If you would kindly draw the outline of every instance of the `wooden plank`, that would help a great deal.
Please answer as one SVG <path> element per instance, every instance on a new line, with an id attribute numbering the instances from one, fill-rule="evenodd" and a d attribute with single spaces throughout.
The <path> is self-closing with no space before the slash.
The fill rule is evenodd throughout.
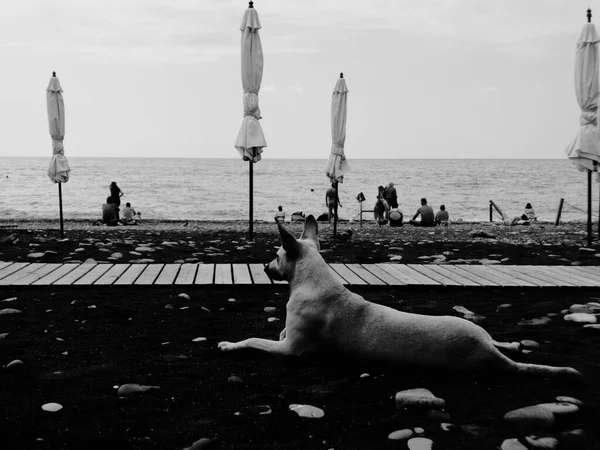
<path id="1" fill-rule="evenodd" d="M 579 269 L 592 275 L 598 277 L 596 278 L 600 278 L 600 267 L 598 266 L 578 266 Z"/>
<path id="2" fill-rule="evenodd" d="M 526 286 L 531 287 L 535 286 L 534 284 L 521 280 L 497 270 L 494 270 L 494 266 L 482 265 L 478 266 L 471 266 L 486 273 L 496 278 L 496 279 L 503 280 L 503 286 L 519 286 L 521 287 Z"/>
<path id="3" fill-rule="evenodd" d="M 41 268 L 47 264 L 43 263 L 33 263 L 28 265 L 6 277 L 0 280 L 0 285 L 9 285 L 33 273 Z"/>
<path id="4" fill-rule="evenodd" d="M 459 275 L 476 283 L 481 286 L 498 286 L 500 285 L 491 280 L 482 277 L 468 270 L 470 266 L 454 265 L 445 265 L 444 268 L 450 270 Z"/>
<path id="5" fill-rule="evenodd" d="M 333 277 L 343 285 L 350 284 L 342 277 L 332 268 L 328 265 L 328 268 L 331 275 Z"/>
<path id="6" fill-rule="evenodd" d="M 475 282 L 470 279 L 465 277 L 453 270 L 449 268 L 452 266 L 446 265 L 430 264 L 426 267 L 435 271 L 444 276 L 453 280 L 461 285 L 466 286 L 480 286 L 480 284 Z"/>
<path id="7" fill-rule="evenodd" d="M 359 264 L 346 264 L 346 266 L 366 282 L 370 285 L 386 285 L 386 283 L 374 275 L 369 271 Z"/>
<path id="8" fill-rule="evenodd" d="M 232 264 L 233 274 L 233 283 L 237 285 L 240 284 L 252 284 L 252 280 L 249 269 L 247 264 Z"/>
<path id="9" fill-rule="evenodd" d="M 514 280 L 507 279 L 506 276 L 500 276 L 497 274 L 491 273 L 488 268 L 482 265 L 470 265 L 462 267 L 462 268 L 484 279 L 489 280 L 499 286 L 505 287 L 508 286 L 519 286 Z"/>
<path id="10" fill-rule="evenodd" d="M 527 274 L 525 269 L 521 266 L 502 266 L 498 265 L 494 266 L 494 270 L 502 273 L 514 278 L 514 279 L 530 283 L 534 286 L 541 287 L 555 287 L 555 285 L 543 280 L 539 279 Z"/>
<path id="11" fill-rule="evenodd" d="M 76 281 L 94 268 L 97 264 L 80 264 L 76 265 L 74 269 L 52 283 L 54 285 L 70 285 Z"/>
<path id="12" fill-rule="evenodd" d="M 158 285 L 172 285 L 179 271 L 181 264 L 166 264 L 153 284 Z"/>
<path id="13" fill-rule="evenodd" d="M 215 278 L 214 283 L 215 285 L 220 284 L 226 284 L 228 285 L 233 284 L 231 265 L 229 264 L 216 264 L 215 269 Z"/>
<path id="14" fill-rule="evenodd" d="M 532 276 L 539 279 L 543 280 L 549 283 L 553 283 L 555 286 L 562 287 L 570 287 L 575 286 L 578 284 L 570 279 L 570 281 L 564 280 L 554 276 L 546 271 L 545 270 L 545 266 L 540 266 L 527 265 L 521 266 L 525 270 Z"/>
<path id="15" fill-rule="evenodd" d="M 0 270 L 0 280 L 22 269 L 31 263 L 22 262 L 18 262 L 10 265 Z"/>
<path id="16" fill-rule="evenodd" d="M 174 284 L 179 285 L 193 285 L 195 278 L 198 266 L 198 264 L 184 263 L 181 267 Z"/>
<path id="17" fill-rule="evenodd" d="M 57 280 L 61 278 L 79 266 L 75 264 L 59 264 L 57 269 L 51 272 L 47 275 L 35 281 L 32 285 L 49 285 L 53 283 Z"/>
<path id="18" fill-rule="evenodd" d="M 195 284 L 213 284 L 214 274 L 215 268 L 215 264 L 199 264 L 195 281 Z"/>
<path id="19" fill-rule="evenodd" d="M 576 281 L 579 286 L 590 287 L 596 286 L 600 285 L 600 283 L 598 280 L 594 280 L 591 276 L 589 277 L 584 273 L 578 272 L 575 267 L 565 266 L 552 266 L 552 271 L 559 272 L 565 275 L 569 275 L 570 279 Z"/>
<path id="20" fill-rule="evenodd" d="M 429 267 L 425 265 L 417 264 L 407 264 L 407 267 L 416 271 L 427 277 L 439 282 L 444 285 L 451 286 L 460 286 L 462 285 L 449 277 L 439 273 Z"/>
<path id="21" fill-rule="evenodd" d="M 253 282 L 255 284 L 272 284 L 271 280 L 264 271 L 264 264 L 249 264 L 249 269 L 252 276 Z"/>
<path id="22" fill-rule="evenodd" d="M 376 264 L 363 264 L 362 266 L 367 270 L 389 285 L 395 286 L 400 285 L 405 285 L 407 284 L 394 275 L 386 271 L 380 267 Z"/>
<path id="23" fill-rule="evenodd" d="M 567 266 L 568 271 L 570 271 L 578 276 L 596 283 L 600 285 L 600 274 L 595 273 L 595 271 L 586 270 L 586 266 Z"/>
<path id="24" fill-rule="evenodd" d="M 8 262 L 0 261 L 0 270 L 6 267 L 11 264 L 12 264 L 12 262 Z"/>
<path id="25" fill-rule="evenodd" d="M 103 275 L 92 284 L 97 285 L 111 285 L 116 282 L 121 275 L 130 267 L 130 264 L 115 264 Z"/>
<path id="26" fill-rule="evenodd" d="M 368 283 L 361 278 L 343 264 L 337 263 L 333 263 L 329 266 L 338 273 L 342 277 L 347 280 L 348 284 L 353 285 L 367 285 Z"/>
<path id="27" fill-rule="evenodd" d="M 542 267 L 537 270 L 542 272 L 549 277 L 567 285 L 581 286 L 582 280 L 579 279 L 572 276 L 572 274 L 568 272 L 563 270 L 564 266 L 546 266 Z M 584 286 L 590 286 L 590 284 L 583 280 Z"/>
<path id="28" fill-rule="evenodd" d="M 131 264 L 118 278 L 112 285 L 132 285 L 139 276 L 144 270 L 147 266 L 144 264 L 139 264 Z"/>
<path id="29" fill-rule="evenodd" d="M 76 285 L 91 285 L 110 269 L 114 265 L 110 264 L 97 264 L 93 269 L 88 272 L 72 284 Z"/>
<path id="30" fill-rule="evenodd" d="M 163 264 L 147 264 L 149 265 L 144 264 L 144 270 L 140 276 L 132 284 L 154 284 L 154 282 L 162 270 L 165 265 Z"/>
<path id="31" fill-rule="evenodd" d="M 423 283 L 422 279 L 415 276 L 411 276 L 411 274 L 404 265 L 400 264 L 386 263 L 380 263 L 376 265 L 399 279 L 402 282 L 408 285 L 422 285 Z"/>
<path id="32" fill-rule="evenodd" d="M 44 264 L 42 267 L 26 276 L 12 283 L 14 285 L 29 285 L 41 278 L 57 269 L 64 264 L 58 263 L 53 263 L 51 264 Z"/>

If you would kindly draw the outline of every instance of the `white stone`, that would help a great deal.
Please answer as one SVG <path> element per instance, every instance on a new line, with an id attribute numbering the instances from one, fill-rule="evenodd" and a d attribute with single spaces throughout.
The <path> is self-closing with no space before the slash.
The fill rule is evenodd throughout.
<path id="1" fill-rule="evenodd" d="M 441 423 L 440 426 L 441 427 L 443 431 L 449 431 L 455 428 L 457 426 L 451 423 L 449 423 L 443 422 L 445 423 Z"/>
<path id="2" fill-rule="evenodd" d="M 393 440 L 404 440 L 409 438 L 413 436 L 413 431 L 409 429 L 401 429 L 403 430 L 398 430 L 393 432 L 388 435 L 388 439 Z"/>
<path id="3" fill-rule="evenodd" d="M 556 420 L 552 411 L 539 405 L 525 407 L 510 411 L 504 415 L 504 419 L 509 422 L 514 423 L 530 424 L 549 427 L 553 425 Z"/>
<path id="4" fill-rule="evenodd" d="M 458 305 L 453 307 L 453 310 L 461 314 L 466 315 L 474 315 L 475 313 L 462 306 Z"/>
<path id="5" fill-rule="evenodd" d="M 276 308 L 274 307 L 265 307 L 264 310 L 265 312 L 270 313 L 276 311 Z"/>
<path id="6" fill-rule="evenodd" d="M 17 300 L 17 297 L 10 297 L 12 298 L 7 298 L 1 301 L 4 302 L 11 302 Z"/>
<path id="7" fill-rule="evenodd" d="M 415 427 L 414 430 L 415 433 L 418 434 L 422 434 L 426 431 L 423 428 L 419 427 Z"/>
<path id="8" fill-rule="evenodd" d="M 118 259 L 123 257 L 123 254 L 119 252 L 116 252 L 111 254 L 111 257 L 114 258 Z"/>
<path id="9" fill-rule="evenodd" d="M 433 446 L 433 441 L 430 439 L 422 437 L 418 437 L 414 438 L 408 439 L 407 446 L 409 450 L 431 450 Z"/>
<path id="10" fill-rule="evenodd" d="M 7 364 L 6 367 L 8 369 L 22 366 L 24 365 L 22 361 L 17 359 L 18 360 L 14 360 Z"/>
<path id="11" fill-rule="evenodd" d="M 394 255 L 390 257 L 390 261 L 398 261 L 402 260 L 402 256 L 398 255 Z"/>
<path id="12" fill-rule="evenodd" d="M 570 403 L 578 406 L 582 406 L 583 402 L 580 400 L 576 398 L 568 396 L 557 396 L 556 399 L 557 402 L 566 403 Z"/>
<path id="13" fill-rule="evenodd" d="M 557 448 L 558 444 L 558 440 L 553 437 L 542 437 L 526 436 L 525 439 L 534 449 L 544 449 L 551 450 Z"/>
<path id="14" fill-rule="evenodd" d="M 130 251 L 129 254 L 132 255 L 137 256 L 141 256 L 141 253 L 140 253 L 136 251 Z"/>
<path id="15" fill-rule="evenodd" d="M 89 258 L 84 261 L 84 264 L 98 264 L 97 261 L 92 258 Z"/>
<path id="16" fill-rule="evenodd" d="M 597 322 L 597 318 L 593 315 L 588 313 L 572 313 L 564 316 L 564 320 L 569 321 L 571 321 L 579 323 L 595 323 Z"/>
<path id="17" fill-rule="evenodd" d="M 412 406 L 420 406 L 434 408 L 444 407 L 445 403 L 443 399 L 436 397 L 429 390 L 421 388 L 415 388 L 417 389 L 404 390 L 396 393 L 395 398 L 397 408 L 400 408 Z"/>
<path id="18" fill-rule="evenodd" d="M 236 299 L 232 298 L 230 298 L 229 297 L 228 302 L 236 302 Z"/>
<path id="19" fill-rule="evenodd" d="M 0 315 L 11 314 L 20 314 L 21 312 L 20 310 L 12 308 L 5 308 L 0 310 Z"/>
<path id="20" fill-rule="evenodd" d="M 266 320 L 269 322 L 272 322 L 279 321 L 279 319 L 275 317 L 270 317 Z"/>
<path id="21" fill-rule="evenodd" d="M 583 326 L 585 328 L 597 330 L 600 330 L 600 324 L 587 324 Z"/>
<path id="22" fill-rule="evenodd" d="M 44 254 L 46 253 L 39 252 L 35 252 L 27 255 L 27 257 L 32 258 L 40 258 L 46 255 Z"/>
<path id="23" fill-rule="evenodd" d="M 74 252 L 76 253 L 80 253 L 85 251 L 85 249 L 80 247 L 80 248 L 75 249 Z"/>
<path id="24" fill-rule="evenodd" d="M 320 408 L 309 405 L 295 404 L 290 404 L 289 409 L 297 414 L 301 417 L 310 418 L 322 418 L 324 415 L 324 411 Z"/>
<path id="25" fill-rule="evenodd" d="M 194 342 L 200 342 L 205 341 L 208 339 L 205 337 L 198 337 L 192 340 Z"/>
<path id="26" fill-rule="evenodd" d="M 537 341 L 529 340 L 524 340 L 520 341 L 520 343 L 522 346 L 530 348 L 534 348 L 536 349 L 540 347 L 539 343 L 535 342 Z"/>
<path id="27" fill-rule="evenodd" d="M 186 300 L 190 300 L 190 296 L 188 294 L 184 293 L 180 293 L 179 295 L 178 293 L 178 297 L 182 298 Z"/>
<path id="28" fill-rule="evenodd" d="M 511 438 L 503 441 L 500 448 L 502 450 L 529 450 L 526 446 L 519 442 L 519 440 L 515 438 Z"/>
<path id="29" fill-rule="evenodd" d="M 47 403 L 41 406 L 44 411 L 52 412 L 55 412 L 60 411 L 63 407 L 63 406 L 57 403 Z"/>
<path id="30" fill-rule="evenodd" d="M 554 414 L 560 415 L 571 414 L 579 411 L 579 407 L 573 403 L 563 402 L 557 402 L 553 403 L 546 403 L 535 405 L 546 409 Z"/>

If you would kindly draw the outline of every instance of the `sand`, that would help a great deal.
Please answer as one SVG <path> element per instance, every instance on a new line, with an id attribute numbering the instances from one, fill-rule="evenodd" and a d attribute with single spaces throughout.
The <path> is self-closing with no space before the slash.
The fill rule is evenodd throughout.
<path id="1" fill-rule="evenodd" d="M 361 287 L 352 289 L 369 299 L 403 310 L 435 315 L 461 315 L 452 308 L 459 305 L 486 317 L 482 324 L 498 341 L 535 340 L 540 348 L 512 356 L 519 361 L 572 366 L 583 372 L 582 380 L 558 379 L 491 374 L 451 374 L 411 367 L 391 368 L 351 361 L 275 358 L 253 351 L 223 354 L 215 346 L 221 340 L 233 341 L 252 336 L 276 339 L 285 322 L 286 285 L 240 287 L 231 286 L 155 287 L 0 287 L 0 309 L 17 308 L 21 313 L 0 315 L 0 365 L 19 359 L 24 364 L 0 369 L 0 415 L 3 424 L 2 449 L 107 448 L 118 444 L 130 449 L 184 449 L 203 437 L 212 441 L 204 448 L 245 449 L 337 449 L 406 448 L 406 442 L 392 442 L 387 437 L 392 431 L 421 427 L 438 449 L 497 449 L 505 439 L 534 435 L 557 437 L 562 448 L 594 449 L 600 437 L 598 429 L 600 396 L 598 354 L 600 331 L 563 319 L 565 309 L 576 303 L 600 302 L 598 289 L 558 288 Z M 140 257 L 129 253 L 141 244 L 152 244 L 155 262 L 171 262 L 194 258 L 202 262 L 266 262 L 273 258 L 279 240 L 274 223 L 255 223 L 255 241 L 248 243 L 246 222 L 149 222 L 133 227 L 95 227 L 86 222 L 66 224 L 67 241 L 59 242 L 57 223 L 0 221 L 0 261 L 29 261 L 28 253 L 50 251 L 42 261 L 59 262 L 65 259 L 107 261 L 114 252 L 124 255 L 117 262 L 127 262 Z M 332 239 L 330 225 L 320 225 L 323 255 L 328 262 L 388 262 L 393 256 L 402 256 L 401 263 L 427 263 L 418 257 L 448 253 L 445 258 L 477 265 L 482 258 L 502 260 L 504 264 L 599 264 L 597 242 L 593 252 L 580 250 L 585 244 L 585 224 L 506 227 L 486 224 L 459 224 L 437 229 L 393 228 L 343 223 L 338 227 L 342 236 L 350 226 L 355 231 L 348 243 Z M 515 408 L 554 401 L 557 396 L 572 396 L 584 402 L 579 412 L 558 417 L 554 426 L 535 429 L 510 425 L 502 417 Z M 445 416 L 425 410 L 396 410 L 393 398 L 397 391 L 424 387 L 446 401 Z M 292 404 L 308 404 L 321 408 L 326 414 L 320 419 L 300 418 L 288 408 Z M 120 398 L 116 388 L 128 382 L 160 387 Z M 55 413 L 42 411 L 42 404 L 56 402 L 64 407 Z M 546 325 L 528 327 L 526 319 L 550 317 Z M 496 238 L 476 238 L 469 235 L 472 231 L 493 234 Z M 456 425 L 449 431 L 442 430 L 442 422 Z M 290 228 L 298 235 L 302 226 L 294 223 Z"/>

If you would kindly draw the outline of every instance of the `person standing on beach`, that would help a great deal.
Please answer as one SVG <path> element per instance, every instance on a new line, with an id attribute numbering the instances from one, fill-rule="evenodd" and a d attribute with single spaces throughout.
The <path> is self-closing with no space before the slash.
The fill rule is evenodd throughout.
<path id="1" fill-rule="evenodd" d="M 374 218 L 379 225 L 383 225 L 387 224 L 389 211 L 389 206 L 384 196 L 384 190 L 383 186 L 379 186 L 378 189 L 377 201 L 374 207 Z"/>
<path id="2" fill-rule="evenodd" d="M 426 198 L 421 198 L 421 206 L 410 221 L 410 225 L 416 226 L 427 227 L 435 225 L 433 208 L 427 204 Z M 416 220 L 419 215 L 421 216 L 421 220 L 416 222 Z"/>
<path id="3" fill-rule="evenodd" d="M 397 193 L 393 182 L 389 182 L 389 184 L 384 190 L 384 197 L 388 204 L 390 209 L 393 209 L 398 208 L 397 195 Z"/>
<path id="4" fill-rule="evenodd" d="M 119 219 L 119 214 L 120 208 L 119 208 L 121 203 L 120 199 L 124 194 L 122 190 L 118 187 L 115 181 L 114 181 L 110 184 L 109 188 L 112 199 L 111 203 L 115 205 L 116 207 L 116 214 L 117 222 Z"/>
<path id="5" fill-rule="evenodd" d="M 331 222 L 331 220 L 334 216 L 337 220 L 338 214 L 338 204 L 340 208 L 342 206 L 340 202 L 335 183 L 332 183 L 330 188 L 326 192 L 325 202 L 328 208 L 328 221 Z"/>

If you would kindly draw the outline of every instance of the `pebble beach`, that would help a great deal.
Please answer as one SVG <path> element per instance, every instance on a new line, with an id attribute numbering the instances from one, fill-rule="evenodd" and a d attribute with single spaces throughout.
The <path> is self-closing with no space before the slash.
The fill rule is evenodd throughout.
<path id="1" fill-rule="evenodd" d="M 597 448 L 600 393 L 598 360 L 600 292 L 592 288 L 548 288 L 386 287 L 360 286 L 351 288 L 369 300 L 407 311 L 433 315 L 453 315 L 477 322 L 497 340 L 514 343 L 511 358 L 519 361 L 573 367 L 583 373 L 580 378 L 546 378 L 487 373 L 446 373 L 410 367 L 383 367 L 352 361 L 308 359 L 277 359 L 255 351 L 224 354 L 216 348 L 220 340 L 234 341 L 254 336 L 276 339 L 284 326 L 287 285 L 265 286 L 182 286 L 0 287 L 0 410 L 4 423 L 3 448 L 28 449 L 99 448 L 120 444 L 132 449 L 251 449 L 363 449 L 476 449 Z M 97 227 L 86 221 L 65 221 L 64 238 L 60 238 L 58 220 L 4 220 L 0 222 L 0 261 L 87 263 L 185 262 L 212 263 L 271 261 L 280 242 L 274 222 L 255 222 L 253 241 L 248 241 L 248 222 L 147 221 L 135 226 Z M 416 264 L 496 264 L 599 265 L 600 257 L 598 241 L 588 248 L 584 223 L 520 225 L 511 227 L 495 223 L 460 223 L 438 228 L 389 227 L 343 222 L 337 225 L 341 239 L 332 238 L 332 225 L 319 223 L 322 254 L 327 262 L 360 263 L 393 262 Z M 296 236 L 302 232 L 302 223 L 285 224 Z"/>

